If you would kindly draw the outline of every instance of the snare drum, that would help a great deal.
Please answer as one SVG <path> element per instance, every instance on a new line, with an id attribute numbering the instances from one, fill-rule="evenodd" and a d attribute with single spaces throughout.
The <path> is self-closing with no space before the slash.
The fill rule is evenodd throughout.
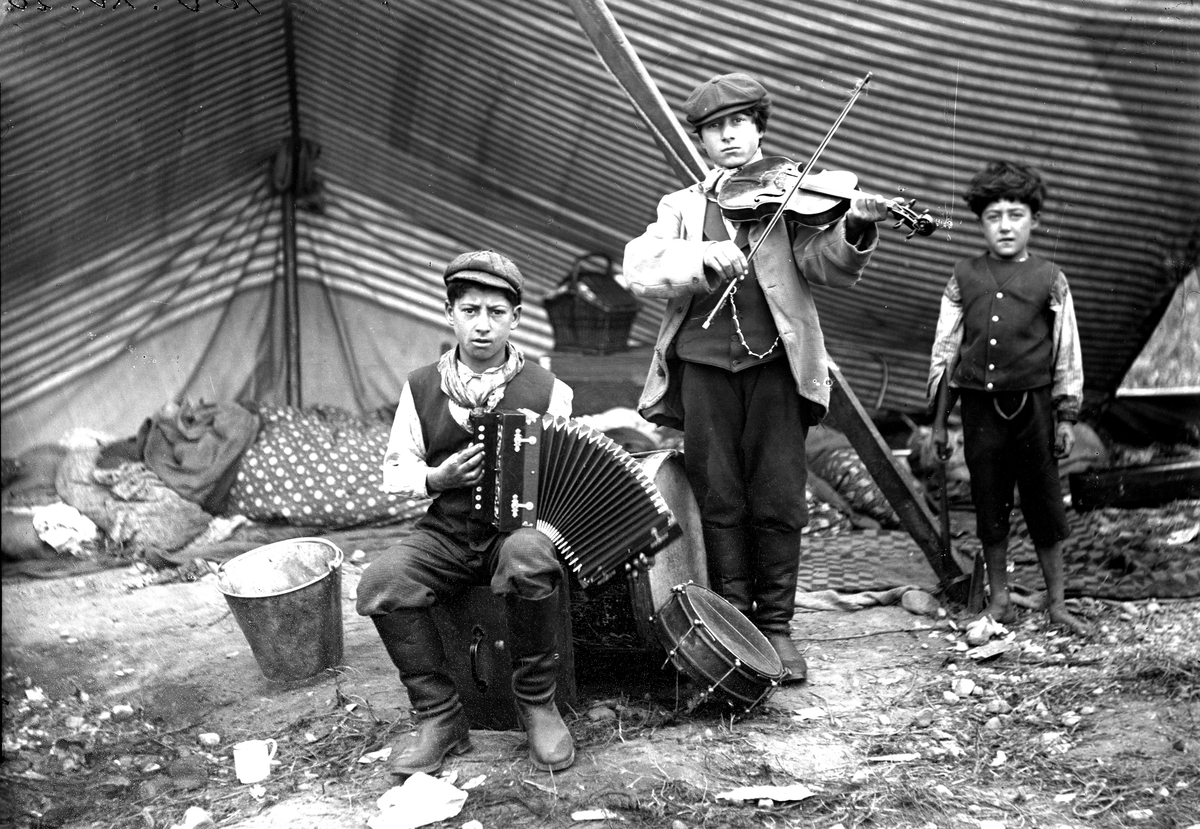
<path id="1" fill-rule="evenodd" d="M 649 569 L 632 574 L 629 587 L 635 626 L 639 636 L 648 648 L 670 650 L 672 643 L 661 640 L 653 618 L 659 608 L 670 600 L 672 588 L 687 581 L 707 588 L 709 583 L 699 509 L 687 478 L 681 454 L 673 449 L 635 454 L 644 470 L 657 486 L 682 530 L 681 535 L 655 554 Z"/>
<path id="2" fill-rule="evenodd" d="M 767 639 L 746 616 L 718 594 L 697 584 L 687 583 L 672 587 L 670 599 L 654 614 L 655 626 L 661 638 L 672 643 L 668 650 L 668 659 L 674 666 L 704 687 L 702 694 L 705 698 L 717 692 L 730 704 L 748 711 L 766 699 L 779 685 L 785 675 L 782 662 Z"/>

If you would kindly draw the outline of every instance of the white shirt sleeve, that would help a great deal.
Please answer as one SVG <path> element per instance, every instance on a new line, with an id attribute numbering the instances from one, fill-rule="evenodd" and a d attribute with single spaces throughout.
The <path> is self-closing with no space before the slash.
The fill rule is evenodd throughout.
<path id="1" fill-rule="evenodd" d="M 1054 314 L 1052 350 L 1054 371 L 1052 389 L 1052 396 L 1059 418 L 1074 421 L 1078 420 L 1082 406 L 1084 382 L 1081 349 L 1072 297 L 1064 275 L 1061 271 L 1057 274 L 1055 285 L 1051 295 L 1050 307 Z"/>
<path id="2" fill-rule="evenodd" d="M 383 463 L 381 488 L 383 492 L 405 494 L 417 497 L 430 497 L 426 482 L 429 468 L 426 462 L 426 448 L 410 385 L 406 382 L 402 390 Z"/>
<path id="3" fill-rule="evenodd" d="M 957 280 L 952 277 L 943 293 L 931 357 L 931 363 L 927 383 L 927 398 L 932 402 L 936 395 L 939 382 L 944 374 L 953 370 L 963 337 L 964 315 Z"/>
<path id="4" fill-rule="evenodd" d="M 573 406 L 573 389 L 559 379 L 555 378 L 549 403 L 547 413 L 553 416 L 571 418 Z"/>

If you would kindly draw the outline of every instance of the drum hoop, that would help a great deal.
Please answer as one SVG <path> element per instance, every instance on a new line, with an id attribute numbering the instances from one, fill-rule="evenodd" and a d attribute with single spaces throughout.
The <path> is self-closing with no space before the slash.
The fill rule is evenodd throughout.
<path id="1" fill-rule="evenodd" d="M 784 677 L 782 663 L 767 639 L 749 620 L 715 592 L 691 583 L 679 589 L 680 601 L 691 619 L 699 618 L 703 620 L 710 637 L 727 651 L 730 658 L 738 660 L 754 673 L 768 679 Z M 738 652 L 729 642 L 722 638 L 722 632 L 746 646 L 746 651 Z M 711 616 L 722 624 L 722 630 L 715 629 Z"/>
<path id="2" fill-rule="evenodd" d="M 780 683 L 785 674 L 782 664 L 767 640 L 739 611 L 713 591 L 690 582 L 673 587 L 671 598 L 663 604 L 656 616 L 660 628 L 671 642 L 667 660 L 699 682 L 708 685 L 704 697 L 719 689 L 727 696 L 745 705 L 747 711 L 766 699 Z M 754 654 L 738 653 L 720 636 L 723 629 L 736 629 L 738 622 L 744 622 L 750 637 L 738 630 L 738 639 L 748 644 L 755 635 L 762 640 Z M 720 660 L 724 674 L 718 674 L 711 666 L 700 661 L 699 654 L 690 648 L 688 641 L 694 634 L 708 650 L 708 654 Z M 668 613 L 674 619 L 671 604 L 677 605 L 677 611 L 688 624 L 688 629 L 679 635 L 663 621 L 663 614 Z M 739 678 L 736 686 L 728 681 L 735 675 Z M 715 619 L 718 623 L 715 628 L 711 622 Z"/>

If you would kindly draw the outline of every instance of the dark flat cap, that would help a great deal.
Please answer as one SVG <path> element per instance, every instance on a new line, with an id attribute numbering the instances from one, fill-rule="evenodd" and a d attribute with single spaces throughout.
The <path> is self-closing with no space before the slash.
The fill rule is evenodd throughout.
<path id="1" fill-rule="evenodd" d="M 688 121 L 694 128 L 698 128 L 711 121 L 736 111 L 748 108 L 768 98 L 767 90 L 755 79 L 744 73 L 735 72 L 714 77 L 696 87 L 683 105 L 684 112 Z"/>
<path id="2" fill-rule="evenodd" d="M 444 281 L 448 284 L 453 281 L 470 281 L 493 287 L 515 291 L 519 300 L 523 290 L 523 277 L 515 263 L 507 257 L 492 250 L 483 250 L 465 253 L 458 256 L 447 265 L 444 272 Z"/>

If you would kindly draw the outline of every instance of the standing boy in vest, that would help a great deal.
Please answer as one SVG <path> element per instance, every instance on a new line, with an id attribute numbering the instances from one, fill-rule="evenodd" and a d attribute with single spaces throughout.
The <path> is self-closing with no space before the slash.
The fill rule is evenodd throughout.
<path id="1" fill-rule="evenodd" d="M 715 167 L 701 183 L 663 196 L 654 222 L 625 248 L 624 273 L 635 293 L 669 299 L 638 411 L 651 422 L 683 429 L 686 471 L 699 506 L 712 588 L 748 617 L 773 645 L 792 683 L 806 678 L 807 665 L 790 638 L 803 527 L 807 524 L 805 438 L 809 427 L 825 417 L 829 401 L 828 361 L 810 284 L 847 287 L 857 282 L 878 240 L 874 223 L 887 217 L 887 202 L 879 197 L 855 199 L 842 219 L 821 228 L 779 221 L 750 263 L 746 255 L 764 233 L 770 219 L 733 223 L 723 216 L 716 200 L 723 184 L 738 168 L 762 158 L 760 147 L 770 112 L 769 94 L 757 80 L 740 72 L 715 77 L 697 87 L 684 104 L 685 115 Z M 739 287 L 706 330 L 702 324 L 732 279 Z"/>
<path id="2" fill-rule="evenodd" d="M 468 722 L 447 662 L 430 607 L 484 580 L 506 601 L 513 668 L 512 689 L 528 739 L 529 759 L 540 770 L 558 771 L 574 763 L 573 741 L 555 705 L 558 664 L 558 594 L 562 573 L 552 541 L 538 530 L 524 529 L 504 534 L 471 516 L 472 490 L 483 474 L 483 451 L 467 425 L 472 413 L 517 407 L 569 418 L 573 396 L 570 388 L 524 356 L 508 339 L 521 317 L 522 276 L 514 262 L 494 251 L 478 251 L 457 256 L 445 269 L 447 319 L 459 343 L 436 362 L 412 372 L 403 388 L 383 465 L 383 491 L 433 497 L 431 506 L 410 535 L 367 567 L 357 590 L 357 611 L 372 619 L 409 695 L 417 725 L 414 735 L 397 740 L 388 765 L 393 774 L 435 773 L 447 755 L 469 750 Z"/>
<path id="3" fill-rule="evenodd" d="M 1064 273 L 1053 263 L 1029 252 L 1028 245 L 1047 193 L 1038 171 L 1006 160 L 990 163 L 971 180 L 965 199 L 980 221 L 987 252 L 958 262 L 943 294 L 927 390 L 939 402 L 932 437 L 940 455 L 947 457 L 946 419 L 956 396 L 961 396 L 965 454 L 991 598 L 983 613 L 1004 624 L 1016 620 L 1009 599 L 1006 564 L 1014 483 L 1045 580 L 1049 618 L 1076 634 L 1085 635 L 1087 627 L 1065 608 L 1062 543 L 1069 535 L 1056 459 L 1067 456 L 1074 445 L 1074 426 L 1081 409 L 1083 380 L 1080 348 L 1072 299 Z"/>

